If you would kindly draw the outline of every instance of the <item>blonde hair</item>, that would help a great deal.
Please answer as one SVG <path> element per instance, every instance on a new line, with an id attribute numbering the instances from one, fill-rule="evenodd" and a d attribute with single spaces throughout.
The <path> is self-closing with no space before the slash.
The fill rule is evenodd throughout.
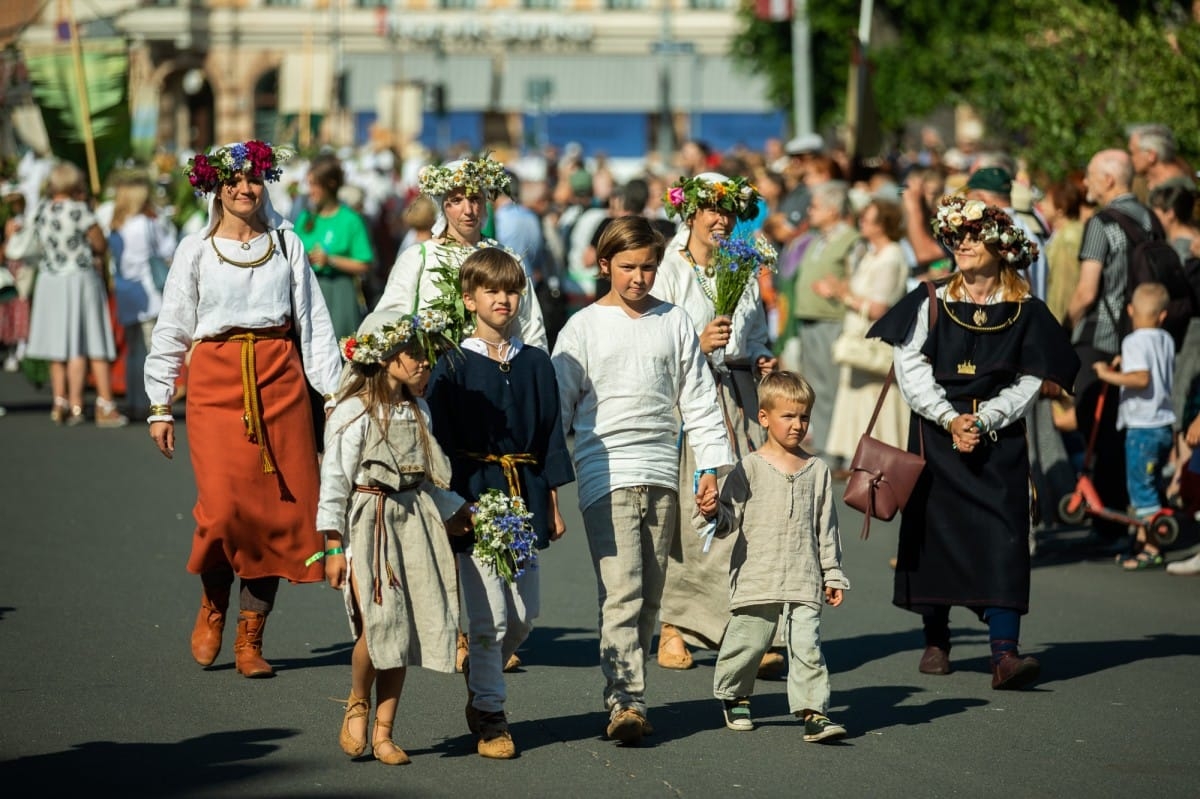
<path id="1" fill-rule="evenodd" d="M 1030 285 L 1020 272 L 1007 266 L 1001 259 L 999 277 L 1002 301 L 1019 302 L 1031 293 Z M 966 293 L 963 284 L 963 277 L 961 272 L 956 272 L 947 283 L 947 294 L 956 297 L 963 297 Z"/>
<path id="2" fill-rule="evenodd" d="M 525 290 L 527 280 L 523 269 L 517 259 L 503 249 L 490 247 L 474 250 L 463 262 L 458 273 L 462 294 L 470 294 L 478 288 L 482 288 L 514 292 L 521 292 Z"/>
<path id="3" fill-rule="evenodd" d="M 51 197 L 62 195 L 75 195 L 85 190 L 85 177 L 83 171 L 73 163 L 59 160 L 51 169 L 46 179 L 46 194 Z"/>
<path id="4" fill-rule="evenodd" d="M 128 218 L 141 214 L 151 217 L 155 216 L 151 202 L 151 183 L 147 177 L 138 176 L 126 179 L 117 184 L 114 191 L 113 214 L 111 225 L 112 230 L 119 230 Z"/>
<path id="5" fill-rule="evenodd" d="M 1169 292 L 1163 284 L 1155 282 L 1145 282 L 1138 285 L 1134 290 L 1131 297 L 1130 303 L 1136 313 L 1154 319 L 1166 309 L 1170 301 Z"/>
<path id="6" fill-rule="evenodd" d="M 798 374 L 790 371 L 778 370 L 763 376 L 758 387 L 758 401 L 760 409 L 771 410 L 780 402 L 790 402 L 804 406 L 811 410 L 815 400 L 815 393 L 811 385 Z"/>
<path id="7" fill-rule="evenodd" d="M 427 232 L 431 231 L 437 219 L 437 205 L 430 199 L 424 195 L 418 195 L 408 206 L 404 212 L 404 217 L 411 227 L 419 231 Z"/>

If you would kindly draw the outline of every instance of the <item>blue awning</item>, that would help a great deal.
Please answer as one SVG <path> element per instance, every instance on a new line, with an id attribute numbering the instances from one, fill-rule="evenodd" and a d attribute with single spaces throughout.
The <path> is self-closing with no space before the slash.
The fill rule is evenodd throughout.
<path id="1" fill-rule="evenodd" d="M 707 142 L 715 151 L 724 152 L 740 144 L 752 150 L 761 152 L 768 138 L 786 138 L 787 122 L 785 115 L 782 111 L 768 112 L 703 112 L 692 116 L 691 138 Z"/>
<path id="2" fill-rule="evenodd" d="M 649 140 L 649 116 L 644 113 L 614 112 L 562 112 L 549 114 L 544 117 L 526 114 L 524 118 L 524 129 L 527 144 L 539 144 L 542 136 L 548 137 L 549 143 L 560 149 L 569 142 L 578 142 L 585 153 L 594 154 L 603 153 L 612 158 L 643 157 L 651 148 Z"/>

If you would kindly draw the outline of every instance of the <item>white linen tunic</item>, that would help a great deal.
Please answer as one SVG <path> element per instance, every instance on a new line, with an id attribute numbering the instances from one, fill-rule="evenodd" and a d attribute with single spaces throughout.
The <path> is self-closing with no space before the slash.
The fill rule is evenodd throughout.
<path id="1" fill-rule="evenodd" d="M 458 242 L 450 243 L 433 240 L 412 246 L 400 253 L 393 266 L 382 294 L 374 310 L 393 310 L 407 315 L 429 307 L 430 301 L 442 295 L 441 289 L 436 284 L 439 278 L 438 270 L 441 265 L 449 266 L 457 271 L 468 256 L 477 249 L 488 247 L 498 247 L 514 257 L 525 270 L 519 255 L 492 239 L 484 239 L 475 248 Z M 541 309 L 536 297 L 527 284 L 520 300 L 514 326 L 508 333 L 549 353 L 548 342 Z"/>
<path id="2" fill-rule="evenodd" d="M 676 491 L 679 477 L 677 408 L 699 469 L 718 468 L 733 464 L 733 456 L 712 377 L 701 352 L 691 319 L 680 307 L 663 302 L 637 318 L 631 318 L 622 307 L 593 304 L 571 316 L 559 334 L 552 359 L 559 384 L 564 432 L 575 432 L 574 457 L 581 510 L 619 488 L 653 484 Z"/>
<path id="3" fill-rule="evenodd" d="M 238 241 L 220 238 L 210 239 L 198 234 L 187 235 L 177 247 L 163 292 L 163 303 L 153 333 L 151 352 L 145 364 L 145 390 L 151 405 L 170 404 L 175 392 L 175 381 L 194 342 L 237 329 L 258 329 L 278 327 L 291 321 L 299 339 L 302 359 L 309 384 L 323 395 L 335 394 L 343 365 L 328 312 L 299 238 L 290 229 L 282 232 L 286 245 L 286 257 L 280 252 L 278 231 L 271 230 L 251 241 L 249 251 L 242 250 Z M 237 267 L 221 261 L 213 249 L 214 243 L 225 256 L 249 263 L 265 254 L 273 242 L 275 249 L 272 259 L 254 268 Z"/>

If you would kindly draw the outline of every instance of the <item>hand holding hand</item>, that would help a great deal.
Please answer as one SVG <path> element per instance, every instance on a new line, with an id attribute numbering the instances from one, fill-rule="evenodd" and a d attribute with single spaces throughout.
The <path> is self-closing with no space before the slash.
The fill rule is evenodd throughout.
<path id="1" fill-rule="evenodd" d="M 712 474 L 705 474 L 700 477 L 695 498 L 698 509 L 706 518 L 710 518 L 716 514 L 718 505 L 717 478 Z"/>
<path id="2" fill-rule="evenodd" d="M 973 414 L 959 414 L 950 424 L 950 430 L 952 437 L 952 448 L 961 453 L 970 453 L 979 445 L 982 431 L 977 424 L 978 417 Z"/>

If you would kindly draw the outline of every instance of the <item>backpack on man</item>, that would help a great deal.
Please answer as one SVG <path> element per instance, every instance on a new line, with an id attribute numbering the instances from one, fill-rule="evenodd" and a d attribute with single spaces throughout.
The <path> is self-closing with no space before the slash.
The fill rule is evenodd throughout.
<path id="1" fill-rule="evenodd" d="M 1167 317 L 1162 326 L 1174 339 L 1177 351 L 1181 348 L 1190 320 L 1200 309 L 1200 303 L 1190 283 L 1179 255 L 1167 240 L 1160 221 L 1151 213 L 1151 231 L 1146 231 L 1130 216 L 1115 209 L 1106 209 L 1096 214 L 1104 221 L 1118 223 L 1128 239 L 1125 302 L 1129 302 L 1136 287 L 1144 282 L 1158 282 L 1166 288 L 1168 294 Z M 1119 325 L 1119 332 L 1122 337 L 1130 332 L 1131 324 L 1127 314 L 1121 312 L 1114 315 Z"/>

